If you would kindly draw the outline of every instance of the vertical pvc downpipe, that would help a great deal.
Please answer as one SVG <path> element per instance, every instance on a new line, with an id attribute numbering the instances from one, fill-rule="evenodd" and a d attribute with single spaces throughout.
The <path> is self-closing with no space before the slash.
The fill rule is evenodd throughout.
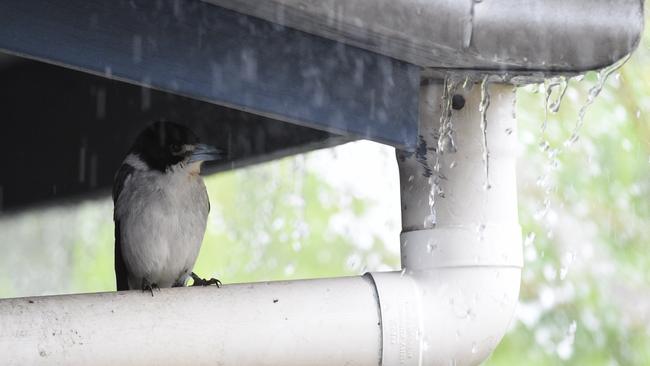
<path id="1" fill-rule="evenodd" d="M 402 226 L 401 243 L 402 273 L 373 273 L 377 288 L 382 316 L 383 346 L 382 352 L 384 365 L 475 365 L 485 360 L 501 340 L 513 316 L 518 296 L 522 265 L 521 232 L 517 217 L 517 196 L 515 168 L 516 129 L 512 85 L 492 85 L 488 88 L 491 103 L 487 111 L 487 145 L 489 153 L 489 172 L 486 178 L 480 110 L 481 88 L 476 85 L 470 90 L 457 90 L 466 100 L 465 106 L 451 115 L 457 152 L 437 154 L 443 84 L 429 84 L 421 87 L 420 120 L 420 143 L 416 153 L 398 152 L 402 201 Z M 429 204 L 434 201 L 434 212 Z M 430 218 L 435 214 L 435 225 Z"/>

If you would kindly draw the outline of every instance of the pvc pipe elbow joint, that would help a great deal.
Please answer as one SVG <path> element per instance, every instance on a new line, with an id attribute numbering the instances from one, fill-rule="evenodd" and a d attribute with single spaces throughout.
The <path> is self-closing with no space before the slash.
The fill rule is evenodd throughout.
<path id="1" fill-rule="evenodd" d="M 480 239 L 475 231 L 467 228 L 455 228 L 412 231 L 401 235 L 404 270 L 400 272 L 371 273 L 377 289 L 381 317 L 382 343 L 382 360 L 384 365 L 476 365 L 485 360 L 497 346 L 508 328 L 514 313 L 518 298 L 523 260 L 519 226 L 506 228 L 487 228 Z"/>

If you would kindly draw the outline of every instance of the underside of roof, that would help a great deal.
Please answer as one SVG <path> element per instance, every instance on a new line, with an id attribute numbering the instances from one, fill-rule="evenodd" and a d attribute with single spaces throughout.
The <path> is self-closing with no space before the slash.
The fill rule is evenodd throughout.
<path id="1" fill-rule="evenodd" d="M 0 67 L 3 129 L 0 143 L 0 210 L 14 210 L 42 203 L 109 192 L 112 177 L 136 132 L 156 118 L 187 123 L 205 140 L 227 151 L 227 158 L 206 170 L 214 172 L 362 138 L 413 151 L 417 143 L 419 86 L 423 75 L 468 70 L 511 75 L 573 73 L 609 65 L 635 49 L 643 27 L 643 0 L 486 0 L 304 0 L 145 0 L 68 0 L 62 3 L 45 0 L 0 1 Z"/>

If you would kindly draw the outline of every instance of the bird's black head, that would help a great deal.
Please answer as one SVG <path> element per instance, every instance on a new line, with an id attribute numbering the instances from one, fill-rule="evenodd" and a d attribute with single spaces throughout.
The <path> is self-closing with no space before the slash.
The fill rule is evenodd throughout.
<path id="1" fill-rule="evenodd" d="M 130 152 L 135 154 L 147 164 L 150 168 L 164 172 L 169 168 L 181 162 L 188 162 L 212 160 L 218 159 L 220 155 L 218 150 L 207 145 L 200 144 L 197 136 L 188 128 L 182 125 L 176 123 L 163 121 L 159 121 L 150 125 L 141 132 L 137 138 Z"/>

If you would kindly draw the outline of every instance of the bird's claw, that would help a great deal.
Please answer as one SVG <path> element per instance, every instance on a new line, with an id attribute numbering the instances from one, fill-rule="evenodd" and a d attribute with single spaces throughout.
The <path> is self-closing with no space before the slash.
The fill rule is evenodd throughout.
<path id="1" fill-rule="evenodd" d="M 149 291 L 150 291 L 152 298 L 154 295 L 153 290 L 156 289 L 159 291 L 161 291 L 160 290 L 159 286 L 155 283 L 151 283 L 150 281 L 145 278 L 143 278 L 142 283 L 142 292 Z"/>
<path id="2" fill-rule="evenodd" d="M 192 287 L 197 286 L 204 286 L 215 285 L 220 288 L 222 284 L 220 280 L 213 278 L 211 278 L 208 280 L 200 278 L 199 276 L 192 272 L 191 275 L 192 280 L 193 278 L 193 282 Z"/>

